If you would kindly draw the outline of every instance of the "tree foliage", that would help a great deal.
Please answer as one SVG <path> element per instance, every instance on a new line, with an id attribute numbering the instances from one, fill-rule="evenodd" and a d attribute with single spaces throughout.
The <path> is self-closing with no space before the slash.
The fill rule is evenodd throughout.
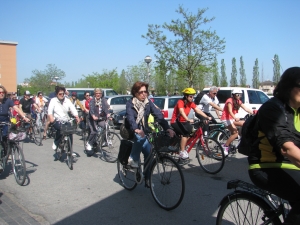
<path id="1" fill-rule="evenodd" d="M 217 58 L 215 57 L 214 61 L 212 65 L 212 85 L 218 87 L 220 83 L 220 80 L 219 71 Z"/>
<path id="2" fill-rule="evenodd" d="M 234 57 L 232 60 L 232 69 L 230 82 L 230 86 L 232 87 L 236 87 L 237 85 L 237 71 L 236 64 L 236 60 Z"/>
<path id="3" fill-rule="evenodd" d="M 226 68 L 225 63 L 223 58 L 221 61 L 221 75 L 220 86 L 222 87 L 226 87 L 228 86 L 226 72 Z"/>
<path id="4" fill-rule="evenodd" d="M 255 64 L 253 68 L 253 76 L 252 83 L 252 87 L 258 89 L 259 87 L 259 72 L 258 59 L 256 59 L 255 62 Z"/>
<path id="5" fill-rule="evenodd" d="M 240 70 L 239 68 L 240 76 L 240 85 L 241 87 L 245 87 L 247 86 L 247 82 L 246 75 L 244 67 L 243 57 L 241 55 L 240 60 Z"/>
<path id="6" fill-rule="evenodd" d="M 281 67 L 278 55 L 276 54 L 275 53 L 273 60 L 272 58 L 273 62 L 273 81 L 275 84 L 279 84 L 278 83 L 280 79 L 280 69 Z"/>
<path id="7" fill-rule="evenodd" d="M 207 66 L 212 63 L 215 56 L 216 55 L 224 52 L 225 46 L 225 40 L 220 38 L 215 31 L 199 29 L 206 26 L 206 24 L 214 20 L 214 18 L 207 18 L 203 16 L 207 9 L 198 9 L 198 13 L 194 14 L 190 13 L 181 6 L 179 6 L 179 9 L 175 11 L 183 17 L 183 19 L 172 20 L 170 24 L 166 23 L 162 25 L 154 25 L 152 24 L 148 25 L 148 31 L 146 35 L 142 35 L 143 38 L 147 39 L 147 44 L 152 44 L 157 53 L 155 56 L 159 62 L 164 62 L 169 71 L 174 69 L 178 71 L 178 76 L 186 78 L 189 86 L 193 87 L 194 84 L 198 82 L 197 77 L 199 78 L 196 73 L 201 73 L 201 66 Z M 168 38 L 163 32 L 163 29 L 174 36 Z"/>

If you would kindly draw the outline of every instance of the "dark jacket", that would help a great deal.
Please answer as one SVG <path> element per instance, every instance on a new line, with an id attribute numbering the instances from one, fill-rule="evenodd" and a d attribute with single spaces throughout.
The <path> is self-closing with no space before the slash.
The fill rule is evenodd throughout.
<path id="1" fill-rule="evenodd" d="M 150 101 L 146 104 L 145 109 L 144 119 L 145 123 L 145 127 L 143 130 L 146 132 L 150 131 L 149 130 L 148 122 L 148 118 L 150 114 L 151 113 L 157 122 L 161 125 L 164 130 L 170 129 L 170 127 L 168 123 L 164 118 L 163 115 L 159 109 L 155 107 L 155 106 L 152 101 Z M 132 100 L 134 98 L 132 98 L 126 102 L 126 113 L 127 119 L 130 125 L 129 129 L 133 130 L 134 131 L 136 129 L 142 129 L 141 124 L 142 123 L 137 124 L 136 121 L 138 113 L 134 107 Z"/>
<path id="2" fill-rule="evenodd" d="M 253 163 L 266 162 L 281 162 L 286 161 L 282 155 L 281 152 L 282 145 L 286 142 L 293 142 L 296 146 L 300 148 L 300 133 L 295 129 L 294 122 L 294 111 L 289 105 L 285 104 L 275 97 L 273 97 L 261 106 L 258 112 L 259 137 L 266 137 L 262 139 L 257 147 L 257 151 L 251 153 L 251 155 L 248 160 Z"/>
<path id="3" fill-rule="evenodd" d="M 108 110 L 110 106 L 109 105 L 107 102 L 106 98 L 104 97 L 102 97 L 101 100 L 102 108 L 102 112 L 104 112 L 103 115 L 99 115 L 99 107 L 95 104 L 96 102 L 94 97 L 89 103 L 89 118 L 92 119 L 92 115 L 95 115 L 97 117 L 102 116 L 100 117 L 105 117 L 106 120 L 107 118 L 107 114 L 109 113 Z"/>

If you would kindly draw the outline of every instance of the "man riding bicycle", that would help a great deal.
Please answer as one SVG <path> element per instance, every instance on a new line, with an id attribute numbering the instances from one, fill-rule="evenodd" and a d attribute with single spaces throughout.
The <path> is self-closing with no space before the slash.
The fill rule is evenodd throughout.
<path id="1" fill-rule="evenodd" d="M 107 102 L 106 98 L 104 98 L 102 89 L 98 88 L 94 88 L 94 96 L 91 101 L 90 99 L 89 106 L 89 125 L 91 133 L 90 134 L 86 144 L 86 150 L 90 151 L 91 150 L 93 145 L 96 141 L 97 129 L 97 125 L 98 125 L 103 128 L 105 128 L 105 121 L 106 121 L 109 114 L 108 110 L 110 106 Z"/>
<path id="2" fill-rule="evenodd" d="M 51 123 L 54 123 L 53 126 L 56 130 L 56 134 L 52 147 L 53 151 L 57 149 L 62 137 L 61 133 L 60 135 L 61 124 L 68 124 L 72 125 L 69 122 L 70 117 L 69 116 L 69 112 L 73 113 L 72 114 L 76 119 L 77 123 L 79 123 L 80 119 L 79 121 L 78 113 L 76 109 L 69 99 L 65 97 L 65 88 L 63 87 L 58 87 L 56 90 L 56 97 L 52 99 L 51 100 L 48 109 L 48 116 L 50 120 Z M 72 141 L 72 134 L 71 136 L 71 143 Z"/>
<path id="3" fill-rule="evenodd" d="M 219 101 L 216 95 L 217 95 L 218 89 L 216 86 L 212 86 L 214 87 L 211 87 L 208 93 L 203 95 L 203 96 L 200 100 L 199 105 L 196 107 L 203 111 L 206 115 L 212 118 L 211 122 L 214 124 L 217 124 L 217 122 L 210 112 L 212 108 L 214 108 L 218 118 L 220 119 L 221 117 L 220 113 L 218 112 L 223 110 L 222 108 L 218 106 L 219 102 Z M 203 132 L 206 137 L 209 130 L 209 123 L 204 123 Z M 202 120 L 206 119 L 204 117 L 196 113 L 195 112 L 195 116 L 200 119 Z"/>

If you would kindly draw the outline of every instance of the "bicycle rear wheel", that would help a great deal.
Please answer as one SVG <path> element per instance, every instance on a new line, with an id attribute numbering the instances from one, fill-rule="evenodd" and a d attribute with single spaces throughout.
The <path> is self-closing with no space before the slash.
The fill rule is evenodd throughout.
<path id="1" fill-rule="evenodd" d="M 35 144 L 39 146 L 41 145 L 42 141 L 42 136 L 41 132 L 40 127 L 37 127 L 39 126 L 35 123 L 32 127 L 33 136 Z"/>
<path id="2" fill-rule="evenodd" d="M 103 134 L 100 141 L 100 145 L 101 151 L 105 160 L 105 161 L 114 163 L 115 162 L 117 161 L 121 139 L 119 135 L 113 132 L 108 131 L 106 136 L 106 133 Z"/>
<path id="3" fill-rule="evenodd" d="M 119 176 L 121 183 L 122 186 L 126 189 L 131 191 L 132 190 L 137 186 L 136 180 L 135 178 L 136 174 L 130 166 L 123 166 L 118 159 L 117 164 L 118 176 Z"/>
<path id="4" fill-rule="evenodd" d="M 185 183 L 184 179 L 183 174 L 180 167 L 176 161 L 172 158 L 166 155 L 162 155 L 164 156 L 159 156 L 159 159 L 155 159 L 151 168 L 150 185 L 151 194 L 158 205 L 162 208 L 166 210 L 170 210 L 174 209 L 179 206 L 184 196 L 185 190 Z"/>
<path id="5" fill-rule="evenodd" d="M 70 170 L 73 170 L 73 148 L 72 146 L 70 137 L 69 137 L 64 146 L 64 149 L 66 153 L 67 159 L 67 164 Z"/>
<path id="6" fill-rule="evenodd" d="M 11 158 L 13 170 L 14 175 L 17 183 L 22 186 L 24 184 L 26 177 L 26 167 L 25 160 L 22 148 L 17 144 L 16 143 L 12 143 L 10 147 L 11 147 Z"/>
<path id="7" fill-rule="evenodd" d="M 219 142 L 214 139 L 210 138 L 206 138 L 205 141 L 205 146 L 202 146 L 201 142 L 199 141 L 196 148 L 196 156 L 201 167 L 204 171 L 211 174 L 215 174 L 222 170 L 225 161 L 225 157 L 223 149 Z"/>
<path id="8" fill-rule="evenodd" d="M 282 224 L 279 218 L 275 217 L 270 223 L 266 223 L 270 214 L 272 210 L 270 206 L 265 202 L 261 199 L 256 196 L 250 194 L 240 193 L 234 193 L 233 195 L 229 195 L 224 198 L 221 204 L 218 212 L 216 225 L 221 225 L 234 224 L 238 225 L 243 224 L 243 225 L 274 224 Z"/>

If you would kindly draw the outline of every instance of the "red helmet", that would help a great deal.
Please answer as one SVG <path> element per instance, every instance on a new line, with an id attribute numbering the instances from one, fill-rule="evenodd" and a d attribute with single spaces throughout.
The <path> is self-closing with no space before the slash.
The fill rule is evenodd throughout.
<path id="1" fill-rule="evenodd" d="M 72 96 L 77 96 L 77 93 L 76 92 L 72 92 Z"/>

